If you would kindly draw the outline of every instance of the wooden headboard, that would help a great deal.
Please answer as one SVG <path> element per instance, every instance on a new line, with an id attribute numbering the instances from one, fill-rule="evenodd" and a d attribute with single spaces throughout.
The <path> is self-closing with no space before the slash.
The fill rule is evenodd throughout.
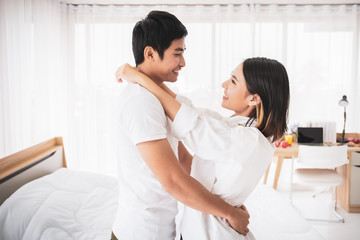
<path id="1" fill-rule="evenodd" d="M 13 193 L 23 185 L 31 181 L 51 173 L 58 169 L 66 166 L 66 161 L 65 157 L 62 137 L 56 137 L 38 144 L 8 156 L 0 159 L 0 205 Z"/>

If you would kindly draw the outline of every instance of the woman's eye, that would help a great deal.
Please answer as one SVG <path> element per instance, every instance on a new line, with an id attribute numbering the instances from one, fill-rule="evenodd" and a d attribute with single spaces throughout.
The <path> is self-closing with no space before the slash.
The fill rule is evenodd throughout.
<path id="1" fill-rule="evenodd" d="M 180 56 L 182 54 L 173 54 L 176 56 Z"/>
<path id="2" fill-rule="evenodd" d="M 233 79 L 231 80 L 233 84 L 236 84 L 234 80 Z"/>

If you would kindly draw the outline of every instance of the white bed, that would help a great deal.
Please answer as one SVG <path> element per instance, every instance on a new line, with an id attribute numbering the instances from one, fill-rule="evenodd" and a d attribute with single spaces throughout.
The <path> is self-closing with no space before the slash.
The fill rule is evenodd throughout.
<path id="1" fill-rule="evenodd" d="M 9 170 L 9 158 L 0 159 L 0 188 L 1 198 L 8 198 L 0 207 L 0 239 L 9 240 L 25 239 L 23 240 L 46 239 L 110 239 L 112 223 L 115 217 L 117 205 L 118 186 L 116 178 L 103 175 L 67 169 L 62 144 L 61 138 L 55 138 L 41 144 L 49 143 L 51 156 L 44 160 L 44 155 L 49 157 L 49 151 L 43 149 L 33 156 L 31 161 Z M 287 240 L 308 239 L 312 240 L 323 239 L 311 226 L 306 220 L 302 218 L 294 208 L 290 205 L 288 200 L 269 187 L 260 184 L 247 201 L 246 205 L 251 215 L 251 222 L 249 227 L 258 240 Z M 29 158 L 20 152 L 12 156 L 12 161 L 16 161 L 15 166 Z M 45 167 L 36 166 L 34 159 L 43 159 L 39 164 L 43 165 L 47 162 L 57 162 L 46 165 L 53 166 L 48 170 L 44 170 Z M 31 177 L 27 177 L 32 181 L 24 182 L 24 174 Z M 29 165 L 33 166 L 22 171 L 18 171 Z M 14 188 L 10 188 L 14 183 L 18 184 Z M 24 159 L 17 161 L 19 155 Z M 57 155 L 61 156 L 54 160 Z M 19 183 L 18 177 L 23 184 Z"/>

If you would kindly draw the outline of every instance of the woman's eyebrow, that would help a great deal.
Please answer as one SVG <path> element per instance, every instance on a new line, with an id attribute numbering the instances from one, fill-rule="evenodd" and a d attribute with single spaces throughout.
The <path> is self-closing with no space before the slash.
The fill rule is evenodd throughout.
<path id="1" fill-rule="evenodd" d="M 231 75 L 235 80 L 239 82 L 235 75 L 234 75 L 232 71 Z"/>

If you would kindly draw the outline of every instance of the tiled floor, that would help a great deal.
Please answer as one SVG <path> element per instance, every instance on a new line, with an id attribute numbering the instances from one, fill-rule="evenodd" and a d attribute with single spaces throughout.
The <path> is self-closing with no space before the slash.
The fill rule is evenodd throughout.
<path id="1" fill-rule="evenodd" d="M 331 211 L 331 193 L 328 191 L 318 194 L 314 199 L 312 196 L 317 190 L 296 186 L 295 185 L 293 195 L 293 204 L 305 218 L 330 218 L 335 219 L 335 218 Z M 337 212 L 345 219 L 345 223 L 321 222 L 310 221 L 316 230 L 327 240 L 360 240 L 360 213 L 349 213 L 338 206 Z M 291 160 L 287 161 L 285 159 L 282 169 L 277 189 L 279 193 L 290 198 L 290 182 Z M 274 170 L 274 166 L 272 166 L 267 184 L 272 185 L 272 182 Z"/>

